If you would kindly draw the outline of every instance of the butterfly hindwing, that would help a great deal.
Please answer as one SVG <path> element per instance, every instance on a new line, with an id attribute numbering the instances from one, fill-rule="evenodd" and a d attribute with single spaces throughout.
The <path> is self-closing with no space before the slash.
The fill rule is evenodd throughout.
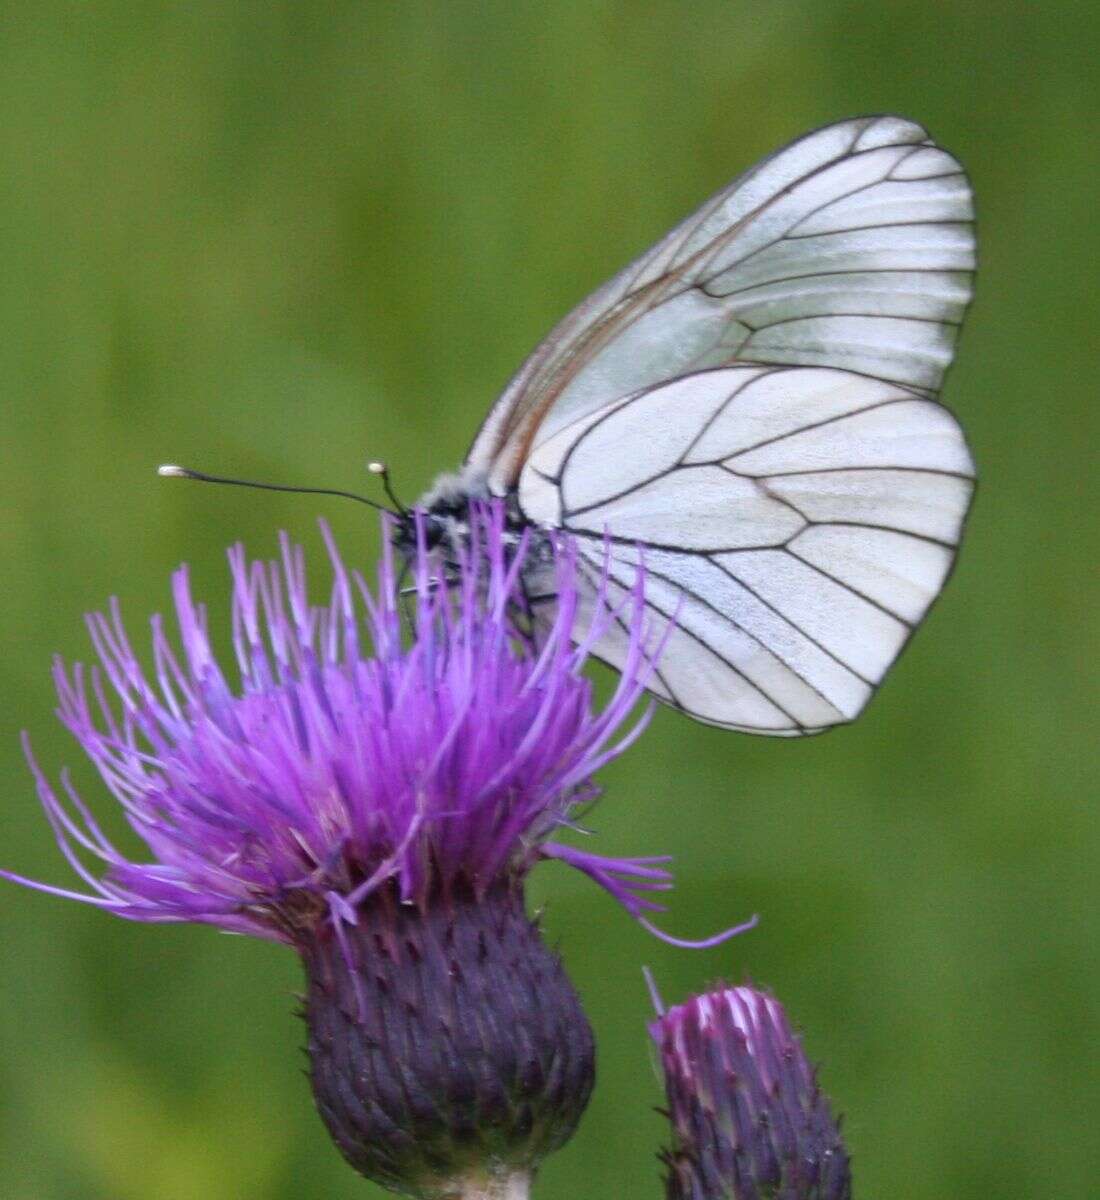
<path id="1" fill-rule="evenodd" d="M 646 599 L 659 625 L 674 618 L 677 626 L 663 652 L 653 692 L 702 721 L 758 732 L 797 735 L 854 719 L 865 704 L 938 593 L 952 565 L 973 487 L 973 466 L 961 430 L 946 408 L 906 387 L 831 368 L 733 367 L 694 374 L 614 402 L 562 430 L 536 447 L 521 474 L 518 497 L 525 518 L 572 534 L 595 588 L 610 546 L 610 584 L 626 593 L 641 560 L 646 576 Z M 615 664 L 620 653 L 613 631 L 598 651 Z"/>

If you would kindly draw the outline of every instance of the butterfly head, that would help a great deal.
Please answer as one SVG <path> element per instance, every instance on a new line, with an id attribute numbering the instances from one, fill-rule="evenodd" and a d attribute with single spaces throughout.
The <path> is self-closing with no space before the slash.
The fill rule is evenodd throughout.
<path id="1" fill-rule="evenodd" d="M 534 528 L 520 510 L 515 491 L 499 497 L 491 490 L 484 471 L 467 465 L 458 472 L 441 475 L 413 508 L 399 513 L 394 526 L 393 544 L 406 562 L 412 564 L 422 548 L 435 558 L 445 578 L 458 577 L 472 541 L 474 524 L 485 529 L 485 506 L 503 502 L 503 526 L 499 531 L 503 552 L 508 557 L 522 545 L 525 558 L 523 570 L 524 585 L 539 583 L 552 559 L 550 543 L 545 532 Z"/>
<path id="2" fill-rule="evenodd" d="M 471 500 L 488 498 L 489 494 L 483 478 L 477 478 L 466 468 L 459 472 L 441 475 L 413 507 L 398 513 L 394 528 L 393 543 L 407 561 L 414 559 L 421 544 L 429 551 L 439 551 L 444 558 L 450 558 L 469 541 L 469 513 Z"/>

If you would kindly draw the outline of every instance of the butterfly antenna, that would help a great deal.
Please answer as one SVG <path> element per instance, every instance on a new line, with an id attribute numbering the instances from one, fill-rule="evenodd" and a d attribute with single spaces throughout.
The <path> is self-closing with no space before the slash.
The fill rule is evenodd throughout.
<path id="1" fill-rule="evenodd" d="M 371 461 L 366 465 L 369 472 L 381 478 L 384 491 L 387 497 L 395 507 L 398 514 L 405 515 L 409 512 L 407 508 L 397 497 L 392 486 L 388 465 L 379 461 Z"/>
<path id="2" fill-rule="evenodd" d="M 367 497 L 344 490 L 275 484 L 213 475 L 183 467 L 175 464 L 163 464 L 157 468 L 157 475 L 167 478 L 184 478 L 203 482 L 245 487 L 283 492 L 332 496 L 356 501 L 379 511 L 390 512 L 388 508 Z"/>

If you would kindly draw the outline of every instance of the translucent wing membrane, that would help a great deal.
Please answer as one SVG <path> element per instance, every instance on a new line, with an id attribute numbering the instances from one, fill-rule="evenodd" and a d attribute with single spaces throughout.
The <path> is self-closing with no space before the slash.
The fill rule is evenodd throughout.
<path id="1" fill-rule="evenodd" d="M 744 366 L 701 372 L 615 401 L 567 426 L 535 447 L 519 479 L 519 506 L 530 521 L 565 528 L 575 536 L 593 584 L 599 580 L 610 541 L 612 591 L 629 589 L 643 555 L 647 602 L 656 614 L 677 620 L 652 689 L 660 698 L 702 721 L 754 732 L 801 735 L 850 720 L 860 712 L 939 591 L 950 569 L 973 488 L 973 465 L 959 426 L 943 406 L 907 387 L 836 369 Z M 628 641 L 612 634 L 597 649 L 607 661 L 619 666 Z"/>
<path id="2" fill-rule="evenodd" d="M 975 250 L 970 187 L 957 161 L 930 141 L 922 127 L 895 116 L 854 119 L 808 134 L 743 175 L 565 318 L 526 362 L 492 410 L 471 449 L 468 462 L 487 471 L 491 488 L 501 493 L 514 485 L 531 450 L 576 421 L 602 411 L 609 402 L 692 372 L 744 362 L 843 368 L 933 395 L 951 359 L 957 328 L 970 297 Z"/>

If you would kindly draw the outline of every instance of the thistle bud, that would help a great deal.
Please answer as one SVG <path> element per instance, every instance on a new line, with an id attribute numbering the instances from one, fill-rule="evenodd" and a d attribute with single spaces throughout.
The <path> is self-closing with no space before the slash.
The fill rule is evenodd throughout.
<path id="1" fill-rule="evenodd" d="M 665 1153 L 667 1200 L 851 1200 L 850 1163 L 836 1123 L 797 1036 L 792 1032 L 782 1007 L 773 997 L 749 987 L 733 987 L 697 996 L 663 1014 L 651 1027 L 664 1073 L 673 1144 Z"/>

